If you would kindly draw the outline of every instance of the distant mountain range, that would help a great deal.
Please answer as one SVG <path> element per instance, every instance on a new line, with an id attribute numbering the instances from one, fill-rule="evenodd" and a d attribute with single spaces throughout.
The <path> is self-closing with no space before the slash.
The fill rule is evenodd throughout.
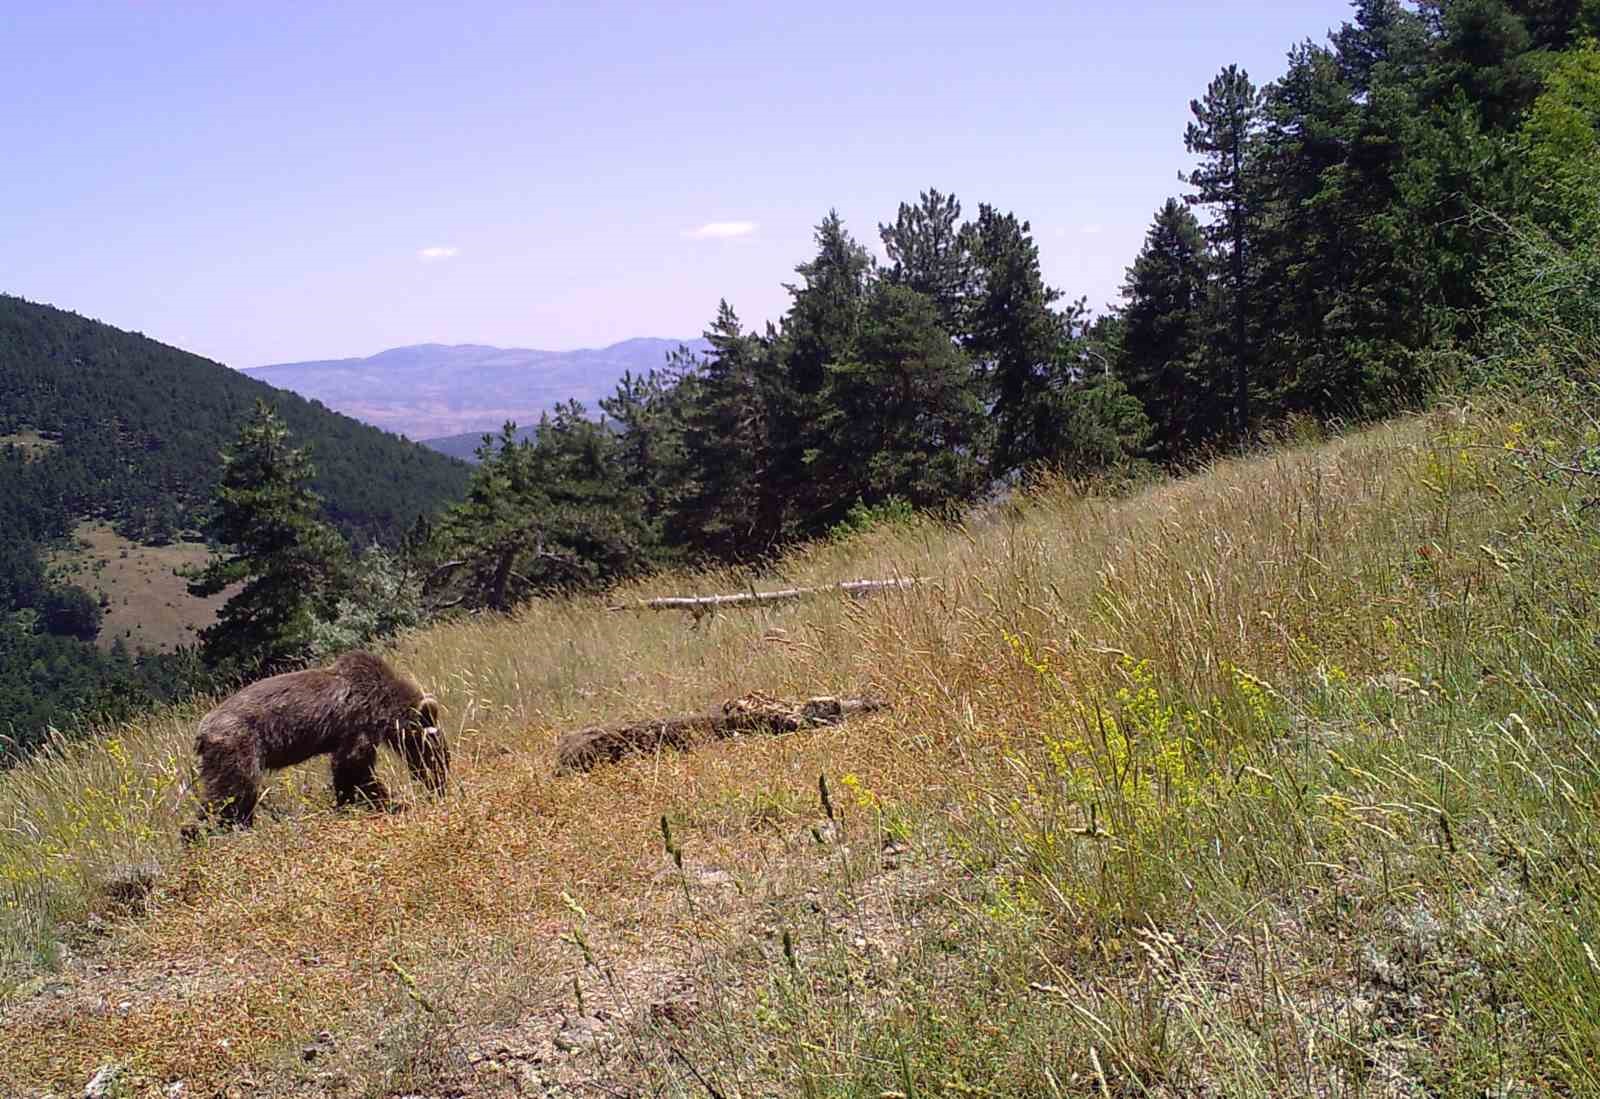
<path id="1" fill-rule="evenodd" d="M 598 412 L 597 401 L 612 394 L 625 371 L 640 374 L 665 365 L 668 354 L 686 342 L 693 350 L 705 350 L 705 342 L 636 337 L 601 349 L 552 351 L 472 345 L 423 344 L 392 349 L 364 358 L 289 363 L 247 368 L 249 376 L 318 401 L 329 408 L 452 454 L 469 457 L 483 432 L 497 432 L 507 419 L 531 427 L 542 413 L 571 398 L 581 401 L 591 412 Z"/>

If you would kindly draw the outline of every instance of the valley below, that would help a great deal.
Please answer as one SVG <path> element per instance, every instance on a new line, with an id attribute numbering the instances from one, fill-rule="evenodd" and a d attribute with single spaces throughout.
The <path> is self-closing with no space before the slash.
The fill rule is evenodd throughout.
<path id="1" fill-rule="evenodd" d="M 641 376 L 666 366 L 669 355 L 681 347 L 704 351 L 705 341 L 635 338 L 600 349 L 550 351 L 471 345 L 424 344 L 387 350 L 369 357 L 280 364 L 248 368 L 248 375 L 293 392 L 376 427 L 420 441 L 453 456 L 470 458 L 483 432 L 497 433 L 508 420 L 530 430 L 542 415 L 568 399 L 582 402 L 591 416 L 599 416 L 598 400 L 610 396 L 625 373 Z"/>

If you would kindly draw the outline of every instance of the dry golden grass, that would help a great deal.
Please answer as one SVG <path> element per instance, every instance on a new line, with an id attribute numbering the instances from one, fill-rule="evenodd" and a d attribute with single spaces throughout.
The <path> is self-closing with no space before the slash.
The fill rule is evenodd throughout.
<path id="1" fill-rule="evenodd" d="M 1475 455 L 1521 428 L 1484 413 L 1418 419 L 1238 461 L 1122 499 L 1083 497 L 1063 485 L 956 526 L 902 525 L 794 554 L 760 585 L 919 574 L 928 585 L 857 602 L 823 600 L 709 617 L 609 612 L 601 600 L 538 603 L 510 620 L 463 620 L 406 638 L 394 658 L 444 701 L 458 761 L 451 794 L 392 815 L 332 814 L 316 768 L 279 777 L 256 832 L 179 849 L 194 711 L 167 712 L 0 776 L 0 1023 L 7 1037 L 0 1093 L 80 1089 L 99 1064 L 122 1062 L 134 1093 L 183 1080 L 193 1094 L 524 1094 L 554 1083 L 601 1093 L 1010 1094 L 1405 1094 L 1395 1081 L 1434 1063 L 1437 1094 L 1489 1080 L 1533 1088 L 1597 1079 L 1580 1009 L 1600 1001 L 1600 981 L 1572 968 L 1594 914 L 1557 898 L 1593 862 L 1563 862 L 1552 837 L 1593 835 L 1588 770 L 1533 752 L 1518 729 L 1566 711 L 1529 702 L 1531 652 L 1582 671 L 1584 621 L 1513 616 L 1536 592 L 1494 557 L 1537 550 L 1502 537 L 1561 513 L 1560 494 Z M 894 709 L 835 729 L 727 742 L 557 780 L 550 765 L 557 730 L 688 710 L 755 689 L 786 697 L 871 690 L 888 695 Z M 1476 928 L 1493 902 L 1540 928 L 1568 918 L 1577 938 L 1545 952 L 1504 937 L 1496 1032 L 1476 1005 L 1489 948 L 1478 933 L 1412 954 L 1413 925 Z M 80 930 L 118 866 L 150 860 L 163 868 L 147 912 Z M 652 578 L 625 597 L 741 590 L 749 576 Z M 1578 602 L 1585 570 L 1556 562 L 1538 573 Z M 1390 969 L 1422 1003 L 1418 1017 L 1391 1018 Z M 571 1020 L 598 1017 L 603 1041 L 564 1053 Z M 684 859 L 681 872 L 664 852 L 663 816 Z M 824 820 L 817 776 L 827 776 L 835 821 Z"/>
<path id="2" fill-rule="evenodd" d="M 204 543 L 180 542 L 158 547 L 141 545 L 119 536 L 107 523 L 85 521 L 74 530 L 75 549 L 53 554 L 46 564 L 70 582 L 108 600 L 97 644 L 107 650 L 120 638 L 130 650 L 170 651 L 181 645 L 194 645 L 197 631 L 213 623 L 220 608 L 231 595 L 231 590 L 202 600 L 189 595 L 186 582 L 175 570 L 203 567 L 210 553 Z"/>

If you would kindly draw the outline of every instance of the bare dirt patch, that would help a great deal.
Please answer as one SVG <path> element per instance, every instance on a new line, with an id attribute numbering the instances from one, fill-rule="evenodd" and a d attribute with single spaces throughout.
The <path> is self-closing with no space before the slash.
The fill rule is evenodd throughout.
<path id="1" fill-rule="evenodd" d="M 218 611 L 231 595 L 228 591 L 203 600 L 190 595 L 176 569 L 203 566 L 208 556 L 207 546 L 198 542 L 180 542 L 165 546 L 143 546 L 120 536 L 106 523 L 84 522 L 75 529 L 76 550 L 53 555 L 48 564 L 54 572 L 103 599 L 104 621 L 96 644 L 107 650 L 120 638 L 130 650 L 170 651 L 181 645 L 193 644 L 198 630 L 214 622 Z"/>
<path id="2" fill-rule="evenodd" d="M 13 447 L 20 449 L 26 461 L 35 461 L 60 445 L 59 439 L 53 439 L 32 429 L 25 428 L 16 432 L 0 436 L 0 448 Z"/>

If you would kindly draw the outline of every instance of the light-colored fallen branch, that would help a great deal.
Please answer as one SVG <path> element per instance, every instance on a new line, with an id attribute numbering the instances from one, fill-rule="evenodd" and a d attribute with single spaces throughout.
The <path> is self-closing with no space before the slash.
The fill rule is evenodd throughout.
<path id="1" fill-rule="evenodd" d="M 837 592 L 853 596 L 858 596 L 886 590 L 903 590 L 925 582 L 927 578 L 918 577 L 883 580 L 860 580 L 815 587 L 805 587 L 768 591 L 756 591 L 723 595 L 662 597 L 611 606 L 611 611 L 642 610 L 685 610 L 697 616 L 725 608 L 768 604 L 798 600 L 812 596 Z"/>
<path id="2" fill-rule="evenodd" d="M 587 771 L 600 764 L 665 748 L 686 749 L 704 741 L 729 738 L 750 733 L 783 733 L 840 723 L 853 716 L 887 708 L 888 702 L 879 699 L 818 697 L 797 704 L 755 693 L 724 703 L 720 708 L 698 714 L 666 717 L 610 726 L 595 726 L 564 733 L 557 739 L 557 775 L 566 775 Z"/>

